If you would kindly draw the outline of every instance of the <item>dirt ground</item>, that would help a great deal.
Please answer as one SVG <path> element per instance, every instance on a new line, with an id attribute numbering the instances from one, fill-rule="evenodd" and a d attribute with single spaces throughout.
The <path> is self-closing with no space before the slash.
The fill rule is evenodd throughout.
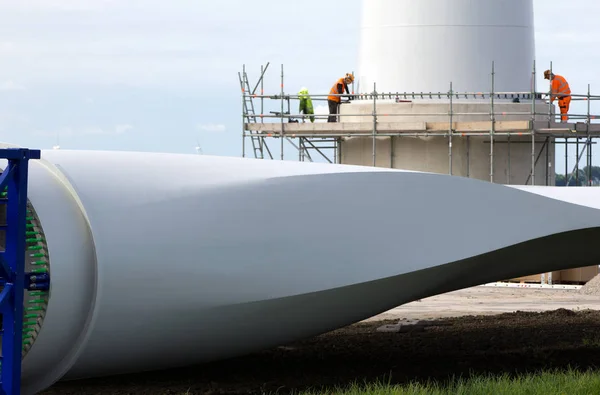
<path id="1" fill-rule="evenodd" d="M 346 386 L 356 382 L 383 380 L 398 384 L 410 381 L 444 380 L 451 376 L 488 373 L 516 373 L 555 368 L 572 368 L 584 369 L 600 366 L 600 296 L 581 295 L 575 290 L 544 290 L 477 287 L 413 302 L 352 326 L 300 342 L 235 359 L 185 369 L 80 381 L 59 383 L 41 394 L 182 394 L 248 394 L 269 392 L 288 393 L 292 390 L 313 389 L 329 386 Z M 428 320 L 427 325 L 407 325 L 420 320 Z M 394 331 L 381 330 L 392 327 Z"/>

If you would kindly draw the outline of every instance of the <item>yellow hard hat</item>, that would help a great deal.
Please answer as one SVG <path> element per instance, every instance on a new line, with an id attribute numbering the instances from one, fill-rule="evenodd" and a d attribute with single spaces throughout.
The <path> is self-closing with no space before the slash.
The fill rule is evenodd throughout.
<path id="1" fill-rule="evenodd" d="M 303 87 L 299 90 L 298 95 L 300 99 L 303 99 L 308 98 L 309 94 L 308 89 L 305 87 Z"/>

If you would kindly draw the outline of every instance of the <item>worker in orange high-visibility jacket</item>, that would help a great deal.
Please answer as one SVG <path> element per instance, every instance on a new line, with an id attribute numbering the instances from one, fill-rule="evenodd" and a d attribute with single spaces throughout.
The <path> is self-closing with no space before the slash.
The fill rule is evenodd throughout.
<path id="1" fill-rule="evenodd" d="M 332 87 L 329 94 L 328 99 L 329 113 L 328 122 L 337 122 L 337 114 L 339 114 L 339 107 L 341 103 L 341 96 L 332 96 L 339 94 L 344 94 L 344 90 L 348 94 L 350 94 L 348 86 L 350 84 L 354 81 L 354 77 L 352 73 L 347 73 L 345 77 L 338 80 L 336 82 Z"/>
<path id="2" fill-rule="evenodd" d="M 551 81 L 551 93 L 550 102 L 553 103 L 558 97 L 558 103 L 560 110 L 561 116 L 561 120 L 563 123 L 568 121 L 568 113 L 571 101 L 571 92 L 569 84 L 563 76 L 553 74 L 549 69 L 544 72 L 544 78 Z"/>

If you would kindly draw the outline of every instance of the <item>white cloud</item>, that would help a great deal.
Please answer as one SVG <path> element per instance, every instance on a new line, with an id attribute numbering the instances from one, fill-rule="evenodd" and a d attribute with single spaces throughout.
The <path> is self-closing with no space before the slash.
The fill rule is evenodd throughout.
<path id="1" fill-rule="evenodd" d="M 25 113 L 12 111 L 0 108 L 0 124 L 7 129 L 19 128 L 26 127 L 31 124 L 31 120 Z"/>
<path id="2" fill-rule="evenodd" d="M 87 127 L 80 130 L 80 134 L 87 135 L 98 135 L 107 134 L 107 130 L 97 126 L 93 126 L 91 127 Z M 73 131 L 74 130 L 70 129 L 71 133 L 73 133 L 77 134 L 77 130 Z"/>
<path id="3" fill-rule="evenodd" d="M 121 135 L 134 128 L 132 125 L 126 124 L 118 124 L 111 128 L 105 128 L 98 126 L 91 126 L 79 128 L 65 127 L 61 129 L 56 131 L 40 130 L 35 131 L 33 134 L 39 136 L 53 136 L 64 137 L 80 135 Z"/>
<path id="4" fill-rule="evenodd" d="M 120 135 L 134 128 L 132 125 L 126 124 L 119 124 L 111 128 L 103 128 L 96 126 L 84 128 L 82 129 L 80 134 L 89 135 Z"/>
<path id="5" fill-rule="evenodd" d="M 316 105 L 314 108 L 315 115 L 329 115 L 329 110 L 328 105 Z M 315 122 L 327 122 L 327 119 L 325 118 L 319 118 L 315 119 Z"/>
<path id="6" fill-rule="evenodd" d="M 2 41 L 4 42 L 0 42 L 0 53 L 5 53 L 7 54 L 13 51 L 16 47 L 14 43 L 12 42 Z"/>
<path id="7" fill-rule="evenodd" d="M 18 91 L 27 90 L 24 86 L 14 82 L 15 81 L 9 80 L 0 83 L 0 91 Z"/>
<path id="8" fill-rule="evenodd" d="M 133 129 L 133 126 L 128 124 L 118 124 L 120 125 L 116 125 L 115 130 L 116 134 L 122 134 L 128 131 Z"/>
<path id="9" fill-rule="evenodd" d="M 35 130 L 31 133 L 35 136 L 45 137 L 49 137 L 70 136 L 75 135 L 73 129 L 69 128 L 62 128 L 62 129 L 54 131 L 46 130 Z"/>
<path id="10" fill-rule="evenodd" d="M 241 0 L 231 0 L 219 2 L 205 2 L 194 0 L 177 0 L 173 2 L 154 0 L 0 0 L 0 38 L 8 43 L 15 56 L 6 57 L 0 66 L 4 75 L 15 75 L 25 85 L 121 84 L 184 90 L 211 87 L 220 90 L 237 88 L 237 74 L 243 62 L 253 69 L 253 79 L 266 61 L 271 61 L 274 78 L 279 77 L 276 68 L 280 63 L 286 63 L 286 84 L 300 86 L 310 81 L 315 86 L 329 86 L 331 77 L 338 74 L 314 66 L 312 46 L 330 31 L 338 33 L 338 27 L 327 27 L 326 31 L 306 32 L 303 37 L 307 42 L 306 49 L 294 49 L 288 55 L 268 48 L 283 48 L 287 44 L 288 36 L 267 34 L 273 29 L 281 29 L 304 22 L 301 10 L 306 6 L 309 10 L 317 5 L 325 7 L 325 12 L 313 14 L 313 24 L 327 26 L 329 12 L 336 9 L 335 1 L 322 5 L 316 0 L 310 0 L 300 5 L 261 0 L 251 5 Z M 352 49 L 356 42 L 346 37 L 349 26 L 331 44 L 334 50 L 325 50 L 335 61 L 327 61 L 329 70 L 336 70 L 353 60 Z M 265 50 L 257 51 L 238 39 L 249 31 L 265 39 L 260 43 Z M 268 27 L 254 25 L 256 18 L 266 18 L 271 21 Z M 359 0 L 351 0 L 349 7 L 357 16 Z M 242 10 L 238 13 L 230 13 L 231 8 Z M 325 82 L 315 82 L 315 78 L 322 78 Z M 292 77 L 296 69 L 299 77 Z M 302 78 L 294 83 L 293 78 Z"/>
<path id="11" fill-rule="evenodd" d="M 205 132 L 222 132 L 226 131 L 226 126 L 223 124 L 215 124 L 209 123 L 211 124 L 201 124 L 197 125 L 197 127 L 200 131 Z"/>
<path id="12" fill-rule="evenodd" d="M 11 9 L 33 11 L 47 10 L 70 11 L 89 11 L 101 9 L 105 7 L 117 4 L 117 0 L 96 0 L 92 1 L 72 0 L 18 0 L 20 1 L 7 5 L 2 6 Z"/>

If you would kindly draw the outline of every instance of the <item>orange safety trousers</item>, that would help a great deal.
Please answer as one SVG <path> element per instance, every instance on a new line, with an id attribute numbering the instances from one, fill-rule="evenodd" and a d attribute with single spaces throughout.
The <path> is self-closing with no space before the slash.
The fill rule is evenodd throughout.
<path id="1" fill-rule="evenodd" d="M 551 85 L 552 93 L 558 96 L 558 102 L 560 110 L 562 123 L 568 121 L 568 113 L 571 100 L 571 91 L 568 83 L 564 77 L 556 74 L 552 80 Z"/>
<path id="2" fill-rule="evenodd" d="M 568 113 L 571 101 L 571 96 L 567 96 L 565 97 L 561 97 L 558 99 L 558 103 L 560 110 L 561 115 L 561 119 L 564 123 L 568 121 Z"/>

